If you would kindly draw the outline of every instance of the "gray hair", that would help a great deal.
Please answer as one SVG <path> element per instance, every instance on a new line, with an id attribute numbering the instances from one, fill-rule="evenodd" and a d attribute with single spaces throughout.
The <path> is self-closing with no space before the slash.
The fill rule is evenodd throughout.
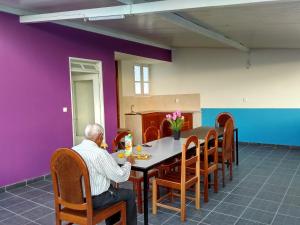
<path id="1" fill-rule="evenodd" d="M 92 140 L 96 140 L 99 135 L 104 133 L 104 129 L 100 124 L 94 123 L 96 124 L 88 124 L 85 129 L 84 134 L 86 139 Z"/>

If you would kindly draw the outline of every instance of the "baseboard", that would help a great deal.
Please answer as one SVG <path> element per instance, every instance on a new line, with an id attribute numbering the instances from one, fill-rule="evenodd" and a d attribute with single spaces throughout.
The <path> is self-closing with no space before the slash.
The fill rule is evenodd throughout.
<path id="1" fill-rule="evenodd" d="M 239 142 L 240 145 L 246 145 L 255 146 L 259 146 L 270 147 L 280 149 L 298 150 L 300 150 L 300 146 L 292 146 L 286 145 L 270 144 L 262 143 L 246 142 Z"/>
<path id="2" fill-rule="evenodd" d="M 41 176 L 28 179 L 12 184 L 11 184 L 4 186 L 0 187 L 0 193 L 3 192 L 13 189 L 24 187 L 28 185 L 29 184 L 43 180 L 47 180 L 51 179 L 51 175 L 50 174 L 46 174 L 46 175 Z"/>

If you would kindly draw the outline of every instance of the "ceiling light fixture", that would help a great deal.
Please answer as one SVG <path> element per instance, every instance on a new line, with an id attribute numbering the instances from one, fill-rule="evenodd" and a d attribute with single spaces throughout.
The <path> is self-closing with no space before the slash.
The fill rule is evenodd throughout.
<path id="1" fill-rule="evenodd" d="M 110 16 L 102 16 L 88 17 L 89 22 L 90 21 L 94 21 L 107 20 L 122 19 L 126 18 L 125 17 L 125 15 L 112 15 Z"/>

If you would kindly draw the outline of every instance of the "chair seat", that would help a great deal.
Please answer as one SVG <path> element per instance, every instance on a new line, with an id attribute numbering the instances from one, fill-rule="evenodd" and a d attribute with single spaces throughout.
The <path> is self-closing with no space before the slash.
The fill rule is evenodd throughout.
<path id="1" fill-rule="evenodd" d="M 136 180 L 143 181 L 143 172 L 133 171 L 133 174 L 132 172 L 129 178 L 129 180 Z M 150 178 L 157 175 L 158 173 L 158 169 L 153 169 L 148 172 L 148 177 Z"/>
<path id="2" fill-rule="evenodd" d="M 181 181 L 181 172 L 170 172 L 156 179 L 157 184 L 163 186 L 171 188 L 180 189 Z M 186 183 L 188 183 L 195 180 L 195 174 L 187 173 L 186 176 Z"/>
<path id="3" fill-rule="evenodd" d="M 117 212 L 122 208 L 126 208 L 126 203 L 122 201 L 111 206 L 103 209 L 93 210 L 92 220 L 96 223 L 98 223 L 113 215 Z M 79 222 L 88 220 L 87 219 L 87 212 L 86 210 L 82 211 L 78 210 L 73 210 L 65 207 L 59 212 L 62 219 L 66 219 L 72 216 L 74 222 Z"/>

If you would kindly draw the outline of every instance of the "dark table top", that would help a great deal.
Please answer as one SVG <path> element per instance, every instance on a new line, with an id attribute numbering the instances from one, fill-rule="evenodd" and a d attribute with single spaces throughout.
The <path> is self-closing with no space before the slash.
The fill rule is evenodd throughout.
<path id="1" fill-rule="evenodd" d="M 217 132 L 219 137 L 223 136 L 224 130 L 224 128 L 207 127 L 198 127 L 193 129 L 181 132 L 181 136 L 182 138 L 186 138 L 192 135 L 196 135 L 198 138 L 199 139 L 205 139 L 205 137 L 207 133 L 210 129 L 215 129 Z"/>

